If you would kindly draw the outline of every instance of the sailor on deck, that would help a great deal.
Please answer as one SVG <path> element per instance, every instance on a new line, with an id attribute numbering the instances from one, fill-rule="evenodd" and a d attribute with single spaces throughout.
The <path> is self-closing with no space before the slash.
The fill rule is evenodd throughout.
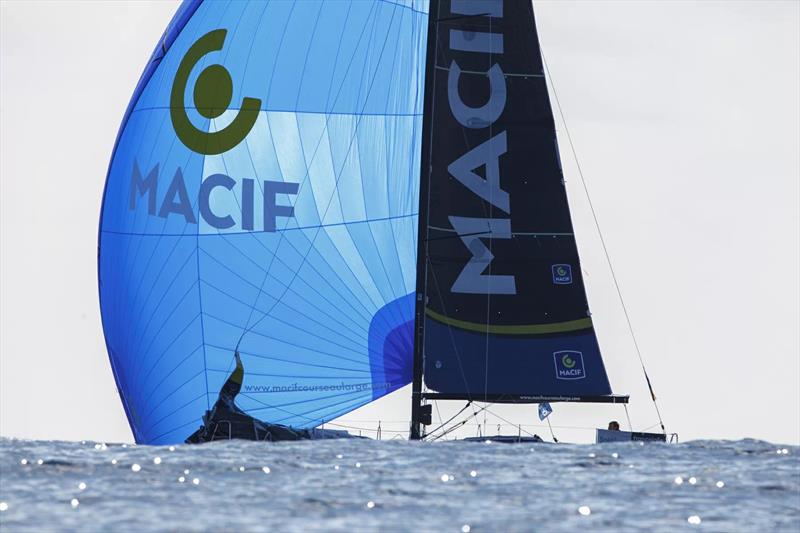
<path id="1" fill-rule="evenodd" d="M 206 412 L 203 418 L 203 425 L 187 439 L 186 443 L 198 443 L 216 440 L 240 439 L 255 440 L 297 440 L 311 438 L 310 432 L 306 430 L 297 430 L 283 425 L 266 423 L 252 417 L 236 405 L 235 399 L 241 390 L 244 377 L 244 368 L 238 350 L 235 350 L 236 367 L 221 388 L 218 398 L 211 410 Z"/>

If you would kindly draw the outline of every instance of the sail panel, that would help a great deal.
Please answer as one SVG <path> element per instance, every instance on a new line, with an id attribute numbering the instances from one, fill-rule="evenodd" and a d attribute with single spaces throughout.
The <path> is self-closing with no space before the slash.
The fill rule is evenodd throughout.
<path id="1" fill-rule="evenodd" d="M 531 4 L 514 0 L 448 0 L 431 4 L 436 64 L 428 67 L 432 102 L 424 148 L 423 172 L 429 171 L 421 206 L 428 211 L 421 262 L 425 311 L 423 369 L 425 387 L 429 390 L 470 399 L 501 395 L 607 395 L 611 391 L 590 316 L 560 164 L 556 136 Z"/>
<path id="2" fill-rule="evenodd" d="M 411 380 L 411 353 L 424 66 L 427 20 L 427 3 L 407 0 L 373 2 L 308 0 L 300 2 L 188 2 L 182 5 L 151 58 L 124 119 L 107 178 L 100 227 L 98 269 L 104 331 L 112 367 L 137 442 L 152 444 L 180 443 L 197 428 L 233 367 L 237 344 L 246 370 L 237 405 L 257 419 L 302 428 L 315 427 L 401 387 Z"/>

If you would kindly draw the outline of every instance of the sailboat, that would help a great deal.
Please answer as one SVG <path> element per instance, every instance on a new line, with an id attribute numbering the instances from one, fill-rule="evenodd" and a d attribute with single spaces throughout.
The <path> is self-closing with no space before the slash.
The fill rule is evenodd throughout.
<path id="1" fill-rule="evenodd" d="M 315 428 L 411 384 L 410 439 L 431 436 L 432 402 L 548 404 L 552 402 L 628 403 L 628 396 L 613 394 L 590 316 L 562 173 L 554 123 L 531 3 L 517 0 L 411 0 L 266 2 L 208 2 L 189 0 L 181 5 L 151 56 L 123 119 L 107 175 L 99 227 L 98 272 L 103 328 L 114 377 L 136 442 L 153 444 L 238 438 L 265 440 L 335 436 Z M 598 440 L 665 440 L 667 434 L 597 431 Z"/>

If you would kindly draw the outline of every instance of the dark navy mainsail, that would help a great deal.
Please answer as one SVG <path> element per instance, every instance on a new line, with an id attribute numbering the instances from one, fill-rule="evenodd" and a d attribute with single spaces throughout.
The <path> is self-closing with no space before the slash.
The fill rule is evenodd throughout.
<path id="1" fill-rule="evenodd" d="M 427 76 L 423 132 L 420 225 L 418 260 L 415 403 L 424 391 L 445 399 L 534 402 L 546 397 L 602 400 L 611 390 L 590 316 L 557 147 L 557 141 L 531 3 L 517 0 L 450 0 L 430 3 Z"/>

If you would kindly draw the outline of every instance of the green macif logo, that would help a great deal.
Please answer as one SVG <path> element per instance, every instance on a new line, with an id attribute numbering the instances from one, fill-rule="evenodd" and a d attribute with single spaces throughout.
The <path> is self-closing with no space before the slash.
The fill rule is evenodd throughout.
<path id="1" fill-rule="evenodd" d="M 562 357 L 562 365 L 568 369 L 571 369 L 575 367 L 576 363 L 575 360 L 572 359 L 569 354 L 567 354 Z"/>
<path id="2" fill-rule="evenodd" d="M 558 266 L 557 270 L 557 274 L 560 276 L 565 276 L 567 273 L 566 269 L 562 266 Z"/>
<path id="3" fill-rule="evenodd" d="M 244 97 L 238 113 L 228 126 L 216 132 L 205 132 L 195 127 L 188 118 L 184 102 L 186 88 L 191 70 L 203 56 L 213 51 L 220 51 L 223 47 L 227 30 L 219 29 L 205 34 L 192 45 L 186 53 L 178 68 L 173 82 L 170 101 L 170 115 L 175 132 L 183 144 L 195 152 L 206 155 L 215 155 L 223 153 L 238 145 L 248 134 L 256 122 L 262 100 Z M 218 64 L 208 66 L 202 71 L 197 79 L 193 93 L 194 103 L 199 114 L 208 119 L 219 118 L 228 108 L 232 99 L 233 86 L 230 74 L 226 68 Z"/>

